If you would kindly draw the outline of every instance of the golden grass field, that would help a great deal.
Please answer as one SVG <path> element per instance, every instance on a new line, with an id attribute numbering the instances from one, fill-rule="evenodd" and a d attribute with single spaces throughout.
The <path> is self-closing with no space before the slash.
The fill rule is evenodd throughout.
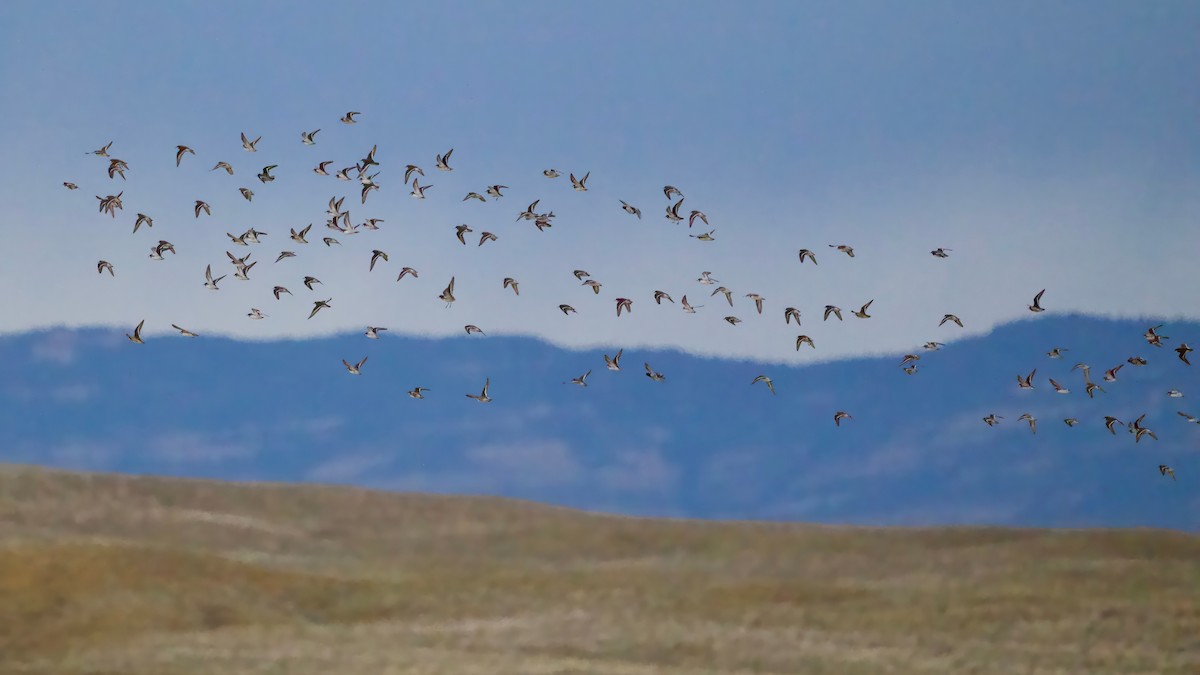
<path id="1" fill-rule="evenodd" d="M 193 675 L 201 673 L 571 675 L 974 673 L 1200 673 L 1200 537 L 1178 532 L 1142 530 L 897 529 L 639 519 L 601 515 L 503 499 L 396 494 L 338 487 L 246 484 L 64 472 L 0 464 L 0 673 Z"/>

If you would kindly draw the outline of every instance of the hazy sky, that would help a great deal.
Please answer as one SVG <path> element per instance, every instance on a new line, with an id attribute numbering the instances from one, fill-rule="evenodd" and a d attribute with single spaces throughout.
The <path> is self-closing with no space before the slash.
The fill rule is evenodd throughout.
<path id="1" fill-rule="evenodd" d="M 151 336 L 177 323 L 200 332 L 259 339 L 326 335 L 380 324 L 398 332 L 451 336 L 472 322 L 491 334 L 527 334 L 568 346 L 611 344 L 677 347 L 700 354 L 797 361 L 908 349 L 927 340 L 948 341 L 1030 315 L 1025 307 L 1042 287 L 1048 311 L 1127 316 L 1200 317 L 1196 256 L 1200 249 L 1199 125 L 1200 4 L 1184 2 L 847 2 L 359 3 L 6 3 L 0 4 L 0 148 L 4 203 L 3 334 L 57 325 L 131 327 L 144 317 Z M 361 206 L 356 185 L 311 173 L 319 160 L 349 167 L 376 143 L 380 188 Z M 327 201 L 344 193 L 353 223 L 382 217 L 382 230 L 344 237 L 323 228 Z M 665 217 L 664 184 L 677 185 L 712 225 L 671 224 Z M 412 200 L 402 178 L 407 163 L 421 165 L 432 187 L 425 201 Z M 105 160 L 85 153 L 112 141 L 112 155 L 129 162 L 128 181 L 108 179 Z M 515 215 L 534 199 L 558 217 L 543 233 Z M 260 260 L 248 283 L 233 279 L 226 250 Z M 694 316 L 652 301 L 655 288 L 703 306 Z M 97 212 L 95 198 L 123 190 L 125 206 L 115 220 Z M 733 291 L 734 308 L 695 280 L 704 269 Z M 225 235 L 253 227 L 268 234 L 259 246 L 234 247 Z M 463 195 L 497 183 L 509 186 L 503 199 L 463 203 Z M 158 262 L 146 256 L 159 238 L 174 242 L 180 254 Z M 228 276 L 216 294 L 202 287 L 205 264 Z M 570 274 L 581 267 L 605 285 L 596 297 Z M 459 301 L 449 310 L 435 298 L 453 274 Z M 588 193 L 573 192 L 565 173 L 591 172 Z M 287 240 L 287 230 L 314 223 L 307 247 Z M 846 309 L 845 323 L 819 321 L 826 303 Z M 434 170 L 434 156 L 453 147 L 452 173 Z M 278 164 L 277 181 L 264 185 L 253 177 L 266 164 Z M 333 308 L 307 321 L 312 300 L 333 297 Z M 802 331 L 820 347 L 797 355 L 791 344 Z M 240 149 L 240 132 L 263 137 L 254 155 Z M 783 325 L 785 306 L 801 309 L 804 327 Z M 367 273 L 371 249 L 388 251 L 391 260 Z M 154 228 L 130 234 L 138 212 L 154 217 Z M 634 299 L 632 316 L 614 316 L 617 296 Z M 460 222 L 476 230 L 464 248 L 452 236 Z M 961 316 L 967 328 L 936 325 L 947 311 Z M 192 217 L 196 198 L 212 204 L 213 217 Z M 798 264 L 799 248 L 814 249 L 820 265 Z M 117 278 L 95 274 L 100 258 L 114 262 Z M 521 281 L 520 298 L 500 286 L 506 275 Z M 749 292 L 767 297 L 763 317 L 755 315 Z M 620 198 L 643 209 L 641 220 L 620 211 Z M 848 313 L 873 298 L 871 321 Z M 299 132 L 318 128 L 316 146 L 302 146 Z M 349 109 L 363 112 L 353 127 L 336 121 Z M 175 144 L 196 148 L 176 169 Z M 310 273 L 325 282 L 311 293 L 300 282 Z M 296 297 L 272 298 L 274 284 L 289 286 Z M 713 243 L 687 237 L 715 227 Z M 422 275 L 394 282 L 406 264 Z M 340 249 L 319 243 L 327 233 L 343 241 Z M 260 322 L 246 318 L 252 306 L 270 315 Z M 852 244 L 853 260 L 827 245 Z M 929 255 L 937 246 L 952 249 L 948 260 Z M 208 170 L 223 159 L 237 174 Z M 553 181 L 540 174 L 552 166 L 565 174 Z M 500 240 L 475 246 L 484 229 Z M 254 189 L 254 202 L 242 200 L 237 187 Z M 562 316 L 559 303 L 575 305 L 578 315 Z M 299 255 L 275 264 L 282 249 Z"/>

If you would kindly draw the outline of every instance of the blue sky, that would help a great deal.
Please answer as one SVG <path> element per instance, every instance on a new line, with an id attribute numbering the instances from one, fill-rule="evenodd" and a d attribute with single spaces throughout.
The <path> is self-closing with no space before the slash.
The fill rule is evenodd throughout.
<path id="1" fill-rule="evenodd" d="M 1195 85 L 1200 7 L 1184 2 L 719 3 L 22 3 L 0 5 L 0 117 L 6 251 L 0 277 L 7 294 L 0 336 L 52 329 L 106 329 L 120 335 L 145 318 L 148 339 L 172 337 L 174 322 L 210 337 L 274 344 L 358 336 L 367 324 L 454 350 L 468 322 L 494 336 L 573 350 L 675 350 L 702 363 L 798 367 L 904 354 L 928 340 L 982 339 L 1030 315 L 1025 305 L 1044 287 L 1047 315 L 1125 319 L 1137 334 L 1148 320 L 1191 323 L 1200 318 L 1195 253 L 1200 250 L 1199 91 Z M 310 172 L 318 160 L 348 167 L 377 144 L 381 188 L 360 205 L 357 186 Z M 328 199 L 344 195 L 354 223 L 382 217 L 381 230 L 342 237 L 322 227 Z M 664 219 L 665 184 L 677 185 L 712 224 L 691 229 Z M 108 179 L 104 160 L 85 153 L 109 142 L 130 167 L 127 181 Z M 558 216 L 544 233 L 514 216 L 535 198 Z M 460 246 L 452 233 L 461 222 L 500 237 L 484 246 Z M 407 163 L 423 166 L 428 199 L 412 200 L 402 178 Z M 247 282 L 233 280 L 227 250 L 262 261 Z M 693 316 L 651 300 L 656 288 L 703 306 Z M 126 206 L 114 219 L 98 213 L 94 199 L 122 189 Z M 733 292 L 734 307 L 694 280 L 706 269 Z M 495 183 L 510 186 L 503 199 L 463 203 L 463 195 Z M 226 236 L 253 227 L 268 234 L 261 245 L 234 247 Z M 173 241 L 180 254 L 158 262 L 146 257 L 158 238 Z M 206 264 L 228 277 L 217 294 L 202 288 Z M 448 310 L 435 298 L 453 274 L 459 300 Z M 582 268 L 605 285 L 597 297 L 570 274 Z M 453 173 L 433 170 L 434 155 L 454 147 Z M 315 224 L 307 247 L 288 241 L 287 230 Z M 586 194 L 571 191 L 565 173 L 591 173 Z M 278 164 L 277 181 L 264 185 L 253 177 L 265 164 Z M 820 321 L 826 303 L 844 308 L 846 322 Z M 240 149 L 239 133 L 264 137 L 253 155 Z M 635 299 L 631 316 L 614 317 L 615 297 Z M 334 307 L 308 321 L 312 301 L 331 297 Z M 155 227 L 130 234 L 139 211 L 154 217 Z M 782 322 L 787 305 L 801 309 L 802 329 Z M 368 273 L 370 251 L 388 251 L 391 260 Z M 197 150 L 176 168 L 173 148 L 182 142 Z M 195 199 L 212 203 L 213 217 L 192 217 Z M 116 278 L 95 275 L 98 258 L 116 265 Z M 815 338 L 816 350 L 792 348 L 800 331 Z M 937 326 L 946 312 L 958 313 L 967 327 Z M 799 248 L 815 250 L 819 265 L 798 264 Z M 500 286 L 506 275 L 522 282 L 519 298 Z M 847 315 L 873 298 L 872 320 Z M 302 146 L 299 132 L 318 128 L 317 145 Z M 756 314 L 747 292 L 767 297 L 762 317 Z M 640 220 L 619 210 L 622 198 L 643 210 Z M 336 122 L 349 109 L 363 112 L 353 127 Z M 325 282 L 311 293 L 299 281 L 310 273 Z M 234 164 L 235 176 L 208 170 L 219 160 Z M 999 344 L 994 348 L 1026 370 L 1024 360 Z M 274 284 L 288 286 L 295 296 L 270 297 Z M 715 227 L 714 243 L 687 237 Z M 178 355 L 205 367 L 211 354 Z M 406 264 L 421 276 L 394 282 Z M 952 249 L 945 261 L 928 255 L 937 246 Z M 912 424 L 937 424 L 932 408 Z M 245 317 L 252 307 L 270 315 L 260 322 Z M 852 244 L 853 260 L 828 246 Z M 326 233 L 339 237 L 342 247 L 322 246 Z M 296 250 L 297 257 L 273 263 L 280 250 Z M 551 181 L 540 174 L 552 166 L 565 174 Z M 237 187 L 254 189 L 253 202 L 242 200 Z"/>

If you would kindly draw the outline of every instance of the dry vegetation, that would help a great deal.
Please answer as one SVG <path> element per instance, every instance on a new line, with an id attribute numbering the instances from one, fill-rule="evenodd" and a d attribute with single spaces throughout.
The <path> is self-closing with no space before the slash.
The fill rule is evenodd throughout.
<path id="1" fill-rule="evenodd" d="M 998 529 L 869 529 L 617 518 L 500 499 L 399 495 L 343 488 L 238 484 L 59 472 L 0 465 L 0 673 L 74 674 L 327 673 L 565 674 L 820 673 L 1200 673 L 1200 537 L 1157 531 L 1053 531 Z"/>

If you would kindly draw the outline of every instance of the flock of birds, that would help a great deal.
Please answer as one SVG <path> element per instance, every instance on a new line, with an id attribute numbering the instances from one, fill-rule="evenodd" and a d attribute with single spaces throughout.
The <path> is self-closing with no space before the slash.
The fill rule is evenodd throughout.
<path id="1" fill-rule="evenodd" d="M 376 155 L 376 145 L 362 159 L 347 167 L 331 170 L 332 160 L 321 161 L 311 170 L 317 175 L 360 184 L 360 203 L 365 205 L 371 192 L 379 189 Z M 369 218 L 352 225 L 349 209 L 343 209 L 344 197 L 333 196 L 328 203 L 324 227 L 344 237 L 379 229 L 381 218 Z M 708 226 L 708 216 L 700 210 L 681 211 L 685 196 L 676 186 L 664 186 L 666 219 L 676 224 L 686 220 L 689 230 L 699 221 Z M 1157 440 L 1156 432 L 1144 425 L 1146 414 L 1126 423 L 1113 416 L 1104 416 L 1105 428 L 1115 436 L 1117 426 L 1125 427 L 1137 443 L 1145 437 Z M 516 222 L 529 221 L 540 231 L 553 227 L 554 211 L 538 212 L 539 198 L 517 214 Z M 422 167 L 409 163 L 403 175 L 411 197 L 422 200 L 433 185 L 419 183 L 426 177 Z M 89 153 L 108 160 L 107 178 L 124 180 L 130 164 L 110 155 L 111 142 Z M 234 269 L 234 279 L 245 280 L 260 261 L 250 261 L 251 253 L 238 256 L 227 250 L 225 254 Z M 97 195 L 99 212 L 115 219 L 117 211 L 124 211 L 123 190 L 103 197 Z M 717 286 L 708 296 L 723 296 L 730 308 L 734 307 L 733 293 L 705 270 L 696 280 L 702 286 Z M 241 234 L 225 233 L 232 245 L 247 247 L 258 244 L 267 233 L 251 228 Z M 1084 391 L 1090 399 L 1106 390 L 1090 378 L 1091 367 L 1079 362 L 1070 371 L 1082 371 Z M 505 184 L 488 185 L 482 193 L 469 191 L 461 201 L 504 198 Z M 176 255 L 175 245 L 164 239 L 151 246 L 149 259 L 164 260 L 166 254 Z M 582 269 L 573 271 L 575 279 L 598 295 L 603 285 Z M 215 293 L 227 274 L 214 275 L 211 263 L 205 267 L 204 286 Z M 1169 337 L 1159 333 L 1160 325 L 1149 328 L 1143 336 L 1150 346 L 1161 348 Z M 899 365 L 906 375 L 916 374 L 921 354 L 904 354 Z M 297 245 L 308 245 L 312 224 L 300 229 L 291 228 L 289 238 Z M 456 300 L 454 275 L 437 298 L 450 308 Z M 434 169 L 444 172 L 454 171 L 450 164 L 453 148 L 434 158 Z M 615 297 L 615 316 L 633 312 L 633 298 Z M 1027 374 L 1015 376 L 1019 389 L 1035 389 L 1036 368 Z M 590 171 L 580 177 L 567 173 L 573 191 L 586 192 Z M 368 271 L 390 260 L 385 250 L 373 249 L 368 264 Z M 180 168 L 188 155 L 196 156 L 195 150 L 187 145 L 176 145 L 175 164 Z M 604 354 L 605 367 L 612 372 L 621 370 L 622 349 L 611 356 Z M 263 185 L 274 181 L 276 164 L 266 164 L 256 176 Z M 332 306 L 333 297 L 313 301 L 308 320 Z M 198 198 L 193 205 L 194 218 L 213 215 L 210 204 Z M 252 140 L 242 132 L 240 145 L 246 153 L 257 153 L 261 136 Z M 805 247 L 798 252 L 799 264 L 817 265 L 817 253 Z M 464 395 L 481 403 L 490 403 L 490 378 L 486 378 L 481 393 Z M 842 307 L 825 305 L 822 320 L 843 320 Z M 1190 367 L 1188 356 L 1193 350 L 1186 342 L 1173 348 L 1180 362 Z M 133 224 L 133 234 L 142 227 L 153 228 L 154 219 L 138 212 Z M 787 306 L 783 312 L 784 323 L 800 325 L 800 310 Z M 348 374 L 361 375 L 367 356 L 354 363 L 341 359 Z M 466 235 L 476 233 L 469 225 L 456 225 L 454 235 L 463 246 L 467 244 Z M 134 344 L 143 344 L 144 318 L 126 337 Z M 624 200 L 617 200 L 622 211 L 641 220 L 642 209 Z M 810 336 L 802 334 L 795 337 L 794 350 L 817 347 Z M 647 379 L 661 383 L 666 377 L 647 362 L 643 364 Z M 95 264 L 98 274 L 116 275 L 114 264 L 102 259 Z M 591 369 L 563 383 L 587 388 Z M 1037 432 L 1038 419 L 1026 411 L 1017 420 L 1027 423 L 1032 434 Z M 1034 295 L 1028 310 L 1040 314 L 1045 288 Z M 762 383 L 774 395 L 774 381 L 764 373 L 751 380 L 751 385 Z M 656 305 L 676 301 L 663 290 L 654 290 L 652 298 Z M 757 293 L 746 293 L 760 316 L 766 299 Z M 860 319 L 869 319 L 872 299 L 850 314 Z M 716 228 L 688 236 L 704 242 L 715 241 Z M 1112 384 L 1125 363 L 1105 371 L 1101 381 Z M 505 276 L 501 286 L 520 296 L 519 281 Z M 217 161 L 210 171 L 222 170 L 232 177 L 236 169 L 227 161 Z M 685 312 L 692 313 L 705 305 L 692 305 L 684 294 L 677 305 Z M 855 418 L 848 412 L 840 409 L 832 415 L 836 426 Z M 845 244 L 828 244 L 830 248 L 853 259 L 854 248 Z M 963 327 L 963 320 L 949 312 L 941 318 L 938 327 L 950 323 Z M 496 233 L 481 231 L 476 247 L 498 240 Z M 430 388 L 418 385 L 406 393 L 414 399 L 423 399 Z M 386 327 L 366 326 L 365 337 L 377 340 Z M 404 266 L 395 281 L 419 276 L 417 269 Z M 1070 394 L 1070 389 L 1051 377 L 1048 382 L 1057 394 Z M 996 426 L 1006 417 L 992 413 L 981 419 L 987 426 Z M 275 285 L 271 293 L 276 300 L 293 293 L 283 285 Z M 313 146 L 319 130 L 301 133 L 301 143 Z M 303 285 L 310 291 L 323 283 L 314 276 L 304 276 Z M 347 125 L 356 124 L 359 112 L 349 111 L 339 121 Z M 254 306 L 246 315 L 256 321 L 270 316 Z M 1145 358 L 1134 356 L 1127 359 L 1127 364 L 1137 368 L 1148 364 Z M 331 232 L 320 241 L 327 247 L 342 244 Z M 930 341 L 922 345 L 925 352 L 938 351 L 945 343 Z M 1045 354 L 1052 359 L 1061 359 L 1067 349 L 1055 347 Z M 950 248 L 935 248 L 930 255 L 942 259 L 949 258 Z M 199 334 L 176 324 L 170 325 L 183 336 L 193 338 Z M 245 186 L 237 188 L 244 200 L 253 201 L 254 191 Z M 1174 468 L 1160 463 L 1159 474 L 1175 479 Z M 552 181 L 563 174 L 552 167 L 541 174 Z M 466 334 L 485 334 L 477 325 L 465 324 Z M 557 305 L 565 316 L 577 312 L 569 303 Z M 275 258 L 276 263 L 298 254 L 286 249 Z M 1200 418 L 1179 411 L 1186 422 L 1200 424 Z M 730 314 L 723 319 L 735 327 L 743 320 Z M 1062 420 L 1070 428 L 1081 423 L 1076 417 Z M 1172 388 L 1167 396 L 1180 399 L 1182 392 Z M 62 183 L 69 190 L 79 189 L 75 182 Z"/>

